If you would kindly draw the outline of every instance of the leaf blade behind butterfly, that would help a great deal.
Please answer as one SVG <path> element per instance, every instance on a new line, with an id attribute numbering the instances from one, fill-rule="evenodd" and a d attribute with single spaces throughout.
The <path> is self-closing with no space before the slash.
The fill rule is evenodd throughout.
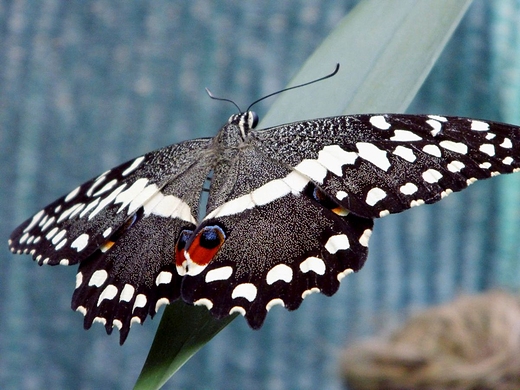
<path id="1" fill-rule="evenodd" d="M 362 2 L 344 18 L 308 60 L 288 85 L 295 85 L 320 77 L 331 72 L 337 62 L 341 65 L 339 72 L 331 79 L 307 86 L 301 92 L 293 91 L 280 95 L 260 124 L 260 128 L 306 119 L 346 114 L 379 113 L 400 113 L 406 110 L 470 4 L 472 0 L 441 0 L 433 2 L 426 0 L 405 0 L 397 2 L 383 2 L 375 0 L 367 0 Z"/>
<path id="2" fill-rule="evenodd" d="M 333 70 L 336 63 L 341 62 L 340 73 L 333 78 L 307 87 L 296 99 L 293 93 L 282 94 L 276 101 L 258 128 L 299 120 L 345 113 L 390 112 L 404 111 L 421 85 L 472 0 L 441 0 L 434 2 L 427 0 L 405 0 L 397 2 L 381 2 L 377 0 L 365 0 L 360 3 L 337 27 L 309 59 L 292 81 L 291 85 L 311 80 L 329 73 Z M 236 317 L 216 321 L 204 308 L 188 306 L 182 302 L 176 302 L 166 309 L 145 364 L 134 389 L 158 389 L 198 350 Z M 343 88 L 333 88 L 340 84 Z"/>

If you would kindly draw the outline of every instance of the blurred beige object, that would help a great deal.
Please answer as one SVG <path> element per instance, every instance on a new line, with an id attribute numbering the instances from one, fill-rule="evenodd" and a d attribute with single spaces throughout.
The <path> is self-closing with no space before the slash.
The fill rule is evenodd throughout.
<path id="1" fill-rule="evenodd" d="M 374 339 L 359 343 L 348 348 L 342 356 L 341 365 L 341 374 L 350 389 L 356 390 L 363 389 L 440 389 L 475 390 L 490 389 L 507 390 L 520 389 L 520 299 L 507 293 L 495 291 L 476 296 L 464 296 L 451 303 L 426 310 L 413 317 L 403 326 L 386 339 Z"/>

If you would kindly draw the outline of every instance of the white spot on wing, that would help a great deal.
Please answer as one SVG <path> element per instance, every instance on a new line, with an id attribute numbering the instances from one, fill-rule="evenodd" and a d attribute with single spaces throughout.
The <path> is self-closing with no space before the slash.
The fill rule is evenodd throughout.
<path id="1" fill-rule="evenodd" d="M 485 131 L 489 130 L 489 124 L 485 122 L 476 120 L 471 120 L 471 130 L 478 131 Z"/>
<path id="2" fill-rule="evenodd" d="M 410 207 L 416 207 L 424 204 L 425 203 L 424 200 L 420 199 L 416 200 L 412 200 L 410 203 Z"/>
<path id="3" fill-rule="evenodd" d="M 221 267 L 208 271 L 208 272 L 205 277 L 205 282 L 208 283 L 215 281 L 223 280 L 227 280 L 232 275 L 233 271 L 232 267 L 230 266 L 223 266 L 225 267 Z"/>
<path id="4" fill-rule="evenodd" d="M 329 253 L 334 254 L 339 250 L 345 250 L 350 248 L 350 243 L 348 238 L 349 237 L 344 234 L 339 234 L 341 235 L 335 235 L 330 237 L 325 245 L 325 248 Z"/>
<path id="5" fill-rule="evenodd" d="M 138 294 L 136 297 L 132 311 L 132 313 L 134 312 L 136 308 L 142 308 L 146 306 L 147 300 L 146 296 L 143 294 Z"/>
<path id="6" fill-rule="evenodd" d="M 422 150 L 424 151 L 424 152 L 436 157 L 441 157 L 442 155 L 441 150 L 435 145 L 425 145 Z"/>
<path id="7" fill-rule="evenodd" d="M 257 294 L 257 289 L 255 285 L 251 283 L 244 283 L 237 285 L 233 290 L 232 295 L 232 299 L 236 299 L 237 298 L 242 297 L 246 299 L 251 302 L 256 298 Z"/>
<path id="8" fill-rule="evenodd" d="M 95 197 L 100 195 L 112 189 L 118 182 L 116 179 L 113 179 L 102 187 L 102 188 L 92 195 Z"/>
<path id="9" fill-rule="evenodd" d="M 337 176 L 342 176 L 342 166 L 347 164 L 351 165 L 355 163 L 356 159 L 358 158 L 358 154 L 354 152 L 347 152 L 337 145 L 332 145 L 326 146 L 319 152 L 318 162 L 322 165 L 328 170 Z"/>
<path id="10" fill-rule="evenodd" d="M 107 271 L 103 270 L 96 270 L 92 275 L 89 281 L 88 286 L 91 286 L 100 287 L 104 284 L 108 277 L 108 275 Z"/>
<path id="11" fill-rule="evenodd" d="M 407 142 L 418 141 L 422 140 L 422 137 L 410 131 L 406 130 L 396 129 L 398 130 L 394 130 L 394 134 L 395 135 L 390 138 L 391 141 L 403 142 Z"/>
<path id="12" fill-rule="evenodd" d="M 313 287 L 313 288 L 306 290 L 302 293 L 302 299 L 304 299 L 308 296 L 314 293 L 319 293 L 320 291 L 320 289 L 316 287 Z"/>
<path id="13" fill-rule="evenodd" d="M 337 279 L 340 283 L 342 279 L 349 274 L 353 272 L 353 270 L 349 268 L 342 272 L 338 273 L 337 278 Z"/>
<path id="14" fill-rule="evenodd" d="M 53 245 L 54 244 L 55 245 L 60 242 L 62 238 L 66 235 L 66 230 L 62 230 L 54 236 L 51 241 Z M 57 248 L 56 248 L 54 249 L 59 249 Z"/>
<path id="15" fill-rule="evenodd" d="M 440 122 L 446 121 L 446 118 L 435 116 L 433 115 L 429 117 L 433 119 L 426 120 L 426 123 L 432 127 L 432 129 L 430 132 L 431 135 L 435 137 L 442 129 L 442 125 Z M 441 118 L 443 119 L 445 120 L 441 120 Z"/>
<path id="16" fill-rule="evenodd" d="M 106 318 L 98 316 L 93 319 L 93 323 L 99 323 L 103 325 L 106 325 Z"/>
<path id="17" fill-rule="evenodd" d="M 100 306 L 101 302 L 106 299 L 107 300 L 112 300 L 117 294 L 118 290 L 116 286 L 112 285 L 109 285 L 105 287 L 105 288 L 98 298 L 97 306 Z"/>
<path id="18" fill-rule="evenodd" d="M 61 259 L 59 262 L 59 265 L 68 266 L 70 262 L 69 260 L 64 258 L 65 259 Z"/>
<path id="19" fill-rule="evenodd" d="M 443 176 L 440 172 L 434 169 L 429 169 L 422 173 L 422 175 L 423 179 L 427 182 L 433 184 L 433 183 L 437 183 Z"/>
<path id="20" fill-rule="evenodd" d="M 144 214 L 147 215 L 151 214 L 166 217 L 175 217 L 188 222 L 197 223 L 191 213 L 191 209 L 188 204 L 181 199 L 172 195 L 164 195 L 159 191 L 143 204 L 144 210 Z"/>
<path id="21" fill-rule="evenodd" d="M 81 187 L 79 186 L 78 186 L 67 195 L 64 199 L 65 202 L 69 202 L 71 200 L 78 194 Z"/>
<path id="22" fill-rule="evenodd" d="M 348 196 L 347 192 L 341 190 L 336 193 L 336 197 L 338 200 L 342 200 L 346 198 Z"/>
<path id="23" fill-rule="evenodd" d="M 283 307 L 285 307 L 284 301 L 283 300 L 279 298 L 276 298 L 269 301 L 266 306 L 266 310 L 269 311 L 270 311 L 271 308 L 277 305 L 279 305 Z"/>
<path id="24" fill-rule="evenodd" d="M 286 177 L 282 179 L 291 189 L 292 194 L 297 194 L 301 193 L 309 181 L 305 176 L 300 173 L 296 171 L 291 171 Z"/>
<path id="25" fill-rule="evenodd" d="M 82 285 L 83 281 L 83 274 L 80 272 L 79 271 L 76 275 L 76 282 L 75 287 L 76 289 Z"/>
<path id="26" fill-rule="evenodd" d="M 120 321 L 122 320 L 114 319 L 112 323 L 113 327 L 118 328 L 116 329 L 121 330 L 123 326 L 122 322 Z"/>
<path id="27" fill-rule="evenodd" d="M 135 201 L 147 187 L 152 187 L 153 193 L 157 192 L 157 186 L 153 184 L 151 186 L 147 186 L 149 180 L 146 178 L 140 178 L 134 182 L 131 186 L 117 195 L 114 202 L 116 204 L 121 204 L 118 213 L 122 211 L 126 206 L 130 205 L 130 203 Z M 149 198 L 154 194 L 145 194 L 149 196 L 145 199 L 141 199 L 140 203 L 141 205 Z"/>
<path id="28" fill-rule="evenodd" d="M 362 234 L 360 238 L 359 239 L 359 243 L 363 246 L 368 247 L 368 243 L 370 238 L 372 234 L 372 230 L 370 229 L 366 229 Z"/>
<path id="29" fill-rule="evenodd" d="M 54 216 L 50 218 L 46 220 L 46 221 L 41 228 L 42 233 L 43 232 L 49 228 L 55 221 L 55 217 Z"/>
<path id="30" fill-rule="evenodd" d="M 192 303 L 196 306 L 204 306 L 209 310 L 211 310 L 213 306 L 213 302 L 210 300 L 206 298 L 202 298 Z"/>
<path id="31" fill-rule="evenodd" d="M 111 232 L 112 232 L 112 228 L 110 227 L 106 229 L 102 234 L 104 238 L 108 238 L 106 237 L 110 236 Z"/>
<path id="32" fill-rule="evenodd" d="M 250 194 L 246 194 L 225 203 L 215 209 L 204 218 L 205 220 L 213 218 L 227 216 L 236 214 L 255 207 L 255 205 L 252 199 Z"/>
<path id="33" fill-rule="evenodd" d="M 163 298 L 158 299 L 155 306 L 155 312 L 157 313 L 159 311 L 160 307 L 164 305 L 167 305 L 171 302 L 167 298 L 163 297 Z"/>
<path id="34" fill-rule="evenodd" d="M 447 167 L 449 171 L 454 173 L 459 172 L 465 167 L 465 164 L 457 160 L 454 160 L 447 165 Z"/>
<path id="35" fill-rule="evenodd" d="M 134 324 L 141 324 L 141 319 L 139 317 L 135 316 L 133 318 L 132 316 L 130 323 L 130 327 Z"/>
<path id="36" fill-rule="evenodd" d="M 438 144 L 443 148 L 461 154 L 467 154 L 468 152 L 468 147 L 464 143 L 445 140 L 446 141 L 442 141 Z"/>
<path id="37" fill-rule="evenodd" d="M 512 148 L 513 145 L 512 144 L 511 140 L 508 138 L 504 138 L 504 141 L 499 145 L 503 148 L 507 148 L 508 149 Z"/>
<path id="38" fill-rule="evenodd" d="M 271 285 L 277 281 L 281 280 L 287 283 L 289 283 L 292 281 L 293 273 L 292 269 L 288 266 L 284 264 L 278 264 L 271 269 L 267 274 L 266 279 L 267 284 Z"/>
<path id="39" fill-rule="evenodd" d="M 281 179 L 276 179 L 267 183 L 255 190 L 251 194 L 251 198 L 254 203 L 258 206 L 264 205 L 282 197 L 290 193 L 292 189 Z"/>
<path id="40" fill-rule="evenodd" d="M 245 316 L 246 312 L 244 308 L 239 306 L 235 306 L 231 308 L 229 312 L 230 315 L 234 313 L 238 313 L 242 315 L 243 316 Z"/>
<path id="41" fill-rule="evenodd" d="M 299 163 L 294 169 L 304 175 L 308 177 L 316 182 L 321 184 L 325 178 L 327 174 L 327 169 L 316 160 L 309 159 L 305 159 Z"/>
<path id="42" fill-rule="evenodd" d="M 366 203 L 371 206 L 373 206 L 381 200 L 385 198 L 387 194 L 386 193 L 385 191 L 380 188 L 376 187 L 369 190 L 366 197 Z"/>
<path id="43" fill-rule="evenodd" d="M 479 148 L 480 151 L 490 156 L 494 156 L 495 154 L 495 148 L 493 144 L 482 144 Z"/>
<path id="44" fill-rule="evenodd" d="M 400 187 L 400 192 L 404 194 L 405 195 L 411 195 L 418 191 L 418 187 L 413 183 L 409 182 L 404 185 Z"/>
<path id="45" fill-rule="evenodd" d="M 86 195 L 90 197 L 93 193 L 96 187 L 97 187 L 106 179 L 106 175 L 111 171 L 107 171 L 102 174 L 98 176 L 94 182 L 86 193 Z"/>
<path id="46" fill-rule="evenodd" d="M 168 271 L 161 271 L 156 278 L 155 284 L 158 286 L 161 284 L 169 284 L 172 280 L 172 273 Z"/>
<path id="47" fill-rule="evenodd" d="M 507 165 L 511 165 L 513 162 L 514 161 L 512 157 L 508 156 L 509 157 L 505 157 L 502 161 L 503 164 Z"/>
<path id="48" fill-rule="evenodd" d="M 85 233 L 84 233 L 79 236 L 72 242 L 70 246 L 78 252 L 82 251 L 88 245 L 89 239 L 89 235 Z"/>
<path id="49" fill-rule="evenodd" d="M 125 169 L 122 173 L 122 176 L 126 176 L 127 175 L 133 171 L 141 164 L 144 159 L 144 155 L 140 157 L 136 158 L 129 167 Z"/>
<path id="50" fill-rule="evenodd" d="M 23 232 L 27 232 L 30 230 L 39 222 L 43 215 L 45 215 L 45 211 L 43 210 L 40 211 L 34 215 L 31 221 L 27 227 L 23 230 Z"/>
<path id="51" fill-rule="evenodd" d="M 77 311 L 81 313 L 81 314 L 85 316 L 87 313 L 87 309 L 83 306 L 78 306 L 76 310 Z"/>
<path id="52" fill-rule="evenodd" d="M 435 115 L 428 115 L 428 117 L 434 120 L 441 122 L 447 122 L 447 118 L 443 116 Z"/>
<path id="53" fill-rule="evenodd" d="M 403 146 L 397 146 L 393 153 L 393 154 L 398 156 L 409 162 L 413 162 L 417 159 L 415 155 L 411 149 Z"/>
<path id="54" fill-rule="evenodd" d="M 385 117 L 382 115 L 375 115 L 370 118 L 369 121 L 373 126 L 382 130 L 386 130 L 390 128 L 391 124 L 387 122 Z"/>
<path id="55" fill-rule="evenodd" d="M 125 284 L 125 286 L 124 286 L 120 296 L 120 301 L 129 302 L 130 302 L 133 297 L 135 292 L 135 288 L 131 285 L 129 284 Z"/>
<path id="56" fill-rule="evenodd" d="M 378 148 L 374 144 L 362 142 L 358 142 L 356 145 L 358 152 L 359 156 L 365 160 L 370 162 L 375 165 L 382 170 L 387 171 L 391 164 L 387 156 L 387 152 Z"/>
<path id="57" fill-rule="evenodd" d="M 326 270 L 326 266 L 323 260 L 317 257 L 309 257 L 301 263 L 299 267 L 302 272 L 305 273 L 312 271 L 319 275 L 323 275 L 324 274 Z"/>

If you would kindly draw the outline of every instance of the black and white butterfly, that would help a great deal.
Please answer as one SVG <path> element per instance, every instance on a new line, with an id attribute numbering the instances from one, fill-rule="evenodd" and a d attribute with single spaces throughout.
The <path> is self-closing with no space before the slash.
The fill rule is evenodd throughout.
<path id="1" fill-rule="evenodd" d="M 187 303 L 205 306 L 218 318 L 234 313 L 242 313 L 252 328 L 259 328 L 271 307 L 278 304 L 294 311 L 309 293 L 320 292 L 330 296 L 336 292 L 343 277 L 360 269 L 365 262 L 374 219 L 427 203 L 433 203 L 479 180 L 520 170 L 520 128 L 511 125 L 457 117 L 394 114 L 341 116 L 297 122 L 256 131 L 257 117 L 252 111 L 232 116 L 214 138 L 195 139 L 166 147 L 129 161 L 94 178 L 48 206 L 23 223 L 12 234 L 8 244 L 14 253 L 30 253 L 39 264 L 79 265 L 71 307 L 84 314 L 85 328 L 100 321 L 109 333 L 117 327 L 123 344 L 133 323 L 140 323 L 157 312 L 160 306 L 181 298 Z M 212 175 L 205 217 L 198 221 L 200 199 L 207 176 Z"/>

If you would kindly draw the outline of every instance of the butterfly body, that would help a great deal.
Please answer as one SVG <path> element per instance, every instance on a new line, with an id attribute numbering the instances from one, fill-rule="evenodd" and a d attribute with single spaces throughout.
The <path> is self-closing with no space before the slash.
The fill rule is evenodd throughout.
<path id="1" fill-rule="evenodd" d="M 123 164 L 76 188 L 23 223 L 11 234 L 10 245 L 12 252 L 31 254 L 39 264 L 80 264 L 71 306 L 85 315 L 85 327 L 100 321 L 109 333 L 117 327 L 124 342 L 132 323 L 141 323 L 149 314 L 153 316 L 162 304 L 181 298 L 188 303 L 205 306 L 218 318 L 234 313 L 243 314 L 252 328 L 259 328 L 272 307 L 279 304 L 293 311 L 311 293 L 335 294 L 344 275 L 359 270 L 365 262 L 374 219 L 426 203 L 433 203 L 477 180 L 518 170 L 520 166 L 520 130 L 515 126 L 463 118 L 420 115 L 350 115 L 297 122 L 262 130 L 255 130 L 257 119 L 253 112 L 233 115 L 215 137 L 187 141 L 152 152 Z M 202 193 L 207 177 L 211 176 L 204 218 L 198 219 Z"/>

